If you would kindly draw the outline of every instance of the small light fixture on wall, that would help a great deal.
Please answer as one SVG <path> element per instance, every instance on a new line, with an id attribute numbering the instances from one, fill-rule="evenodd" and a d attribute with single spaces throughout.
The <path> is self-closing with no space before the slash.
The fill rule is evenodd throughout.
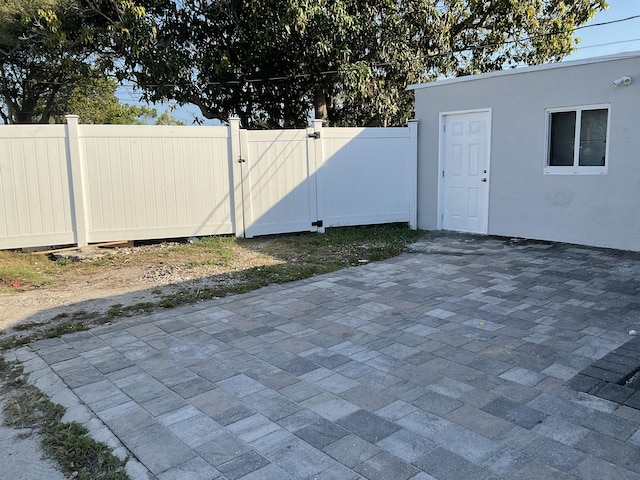
<path id="1" fill-rule="evenodd" d="M 631 84 L 633 79 L 629 76 L 623 76 L 613 81 L 613 85 L 616 87 L 621 86 L 627 86 Z"/>

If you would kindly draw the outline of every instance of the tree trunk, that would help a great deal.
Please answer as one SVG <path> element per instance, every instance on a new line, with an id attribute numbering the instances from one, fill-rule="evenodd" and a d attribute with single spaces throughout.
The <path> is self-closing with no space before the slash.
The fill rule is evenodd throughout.
<path id="1" fill-rule="evenodd" d="M 314 101 L 315 115 L 315 119 L 321 119 L 325 125 L 328 123 L 328 114 L 327 107 L 325 89 L 321 86 L 317 86 L 315 90 Z"/>
<path id="2" fill-rule="evenodd" d="M 35 97 L 31 95 L 25 95 L 20 105 L 16 105 L 16 107 L 13 112 L 13 118 L 12 122 L 15 124 L 30 124 L 34 123 L 34 117 L 37 101 Z"/>
<path id="3" fill-rule="evenodd" d="M 59 87 L 54 88 L 50 91 L 47 99 L 46 104 L 42 112 L 38 123 L 43 124 L 48 124 L 51 118 L 52 114 L 53 105 L 57 95 L 60 89 L 60 85 Z"/>

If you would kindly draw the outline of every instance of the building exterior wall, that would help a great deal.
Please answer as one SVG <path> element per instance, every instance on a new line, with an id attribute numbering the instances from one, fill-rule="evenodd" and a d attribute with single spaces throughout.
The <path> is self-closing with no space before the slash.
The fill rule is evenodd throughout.
<path id="1" fill-rule="evenodd" d="M 439 147 L 440 115 L 446 112 L 460 112 L 481 109 L 492 109 L 488 234 L 523 237 L 640 251 L 640 53 L 629 55 L 529 68 L 450 80 L 414 87 L 416 99 L 416 117 L 421 126 L 418 142 L 418 228 L 435 229 L 438 225 Z M 547 109 L 584 106 L 610 104 L 607 172 L 603 174 L 544 174 L 547 151 Z M 615 87 L 612 81 L 626 74 L 634 79 L 632 85 Z"/>

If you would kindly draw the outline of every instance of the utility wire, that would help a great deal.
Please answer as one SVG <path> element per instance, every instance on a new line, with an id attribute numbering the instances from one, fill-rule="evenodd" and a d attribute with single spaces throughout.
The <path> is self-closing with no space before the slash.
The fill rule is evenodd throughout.
<path id="1" fill-rule="evenodd" d="M 640 38 L 636 38 L 634 39 L 630 39 L 611 42 L 599 44 L 592 45 L 580 46 L 577 49 L 578 51 L 588 49 L 600 47 L 626 43 L 630 43 L 640 41 Z"/>
<path id="2" fill-rule="evenodd" d="M 594 27 L 607 25 L 612 24 L 619 23 L 635 19 L 640 18 L 640 15 L 635 15 L 633 16 L 632 16 L 620 19 L 610 20 L 612 21 L 603 22 L 592 24 L 588 24 L 580 26 L 577 27 L 572 30 L 577 30 Z"/>

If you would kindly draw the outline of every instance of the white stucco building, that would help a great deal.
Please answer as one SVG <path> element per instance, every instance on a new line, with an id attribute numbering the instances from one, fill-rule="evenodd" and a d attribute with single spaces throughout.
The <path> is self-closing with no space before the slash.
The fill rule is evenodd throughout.
<path id="1" fill-rule="evenodd" d="M 442 229 L 567 242 L 640 251 L 640 51 L 618 55 L 515 69 L 451 79 L 409 87 L 415 91 L 416 117 L 420 123 L 418 143 L 418 228 Z"/>

